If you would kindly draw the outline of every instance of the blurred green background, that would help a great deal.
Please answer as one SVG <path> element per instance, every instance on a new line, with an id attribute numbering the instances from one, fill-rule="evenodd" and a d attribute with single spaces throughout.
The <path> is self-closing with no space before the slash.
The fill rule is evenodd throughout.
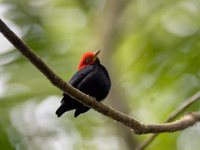
<path id="1" fill-rule="evenodd" d="M 0 0 L 0 16 L 14 32 L 24 39 L 33 50 L 60 76 L 67 81 L 77 69 L 77 65 L 82 54 L 87 51 L 102 50 L 100 57 L 101 61 L 107 68 L 110 73 L 112 81 L 112 89 L 105 103 L 146 123 L 163 123 L 170 113 L 187 98 L 200 90 L 200 0 L 120 0 Z M 149 135 L 134 135 L 131 130 L 92 110 L 76 119 L 73 118 L 73 112 L 67 113 L 61 118 L 56 117 L 55 112 L 60 103 L 62 92 L 56 88 L 15 49 L 1 34 L 0 37 L 0 149 L 11 150 L 126 150 L 132 150 Z M 159 136 L 147 149 L 152 150 L 199 150 L 200 127 L 198 124 L 183 131 Z M 196 103 L 186 111 L 200 110 L 200 103 Z"/>

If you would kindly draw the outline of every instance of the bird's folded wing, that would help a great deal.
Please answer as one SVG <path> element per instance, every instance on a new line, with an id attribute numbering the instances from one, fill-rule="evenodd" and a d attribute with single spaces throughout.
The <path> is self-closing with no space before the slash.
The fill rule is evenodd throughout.
<path id="1" fill-rule="evenodd" d="M 93 65 L 90 65 L 86 67 L 75 73 L 69 82 L 69 85 L 70 83 L 73 87 L 77 87 L 81 81 L 85 78 L 93 71 L 94 67 Z"/>

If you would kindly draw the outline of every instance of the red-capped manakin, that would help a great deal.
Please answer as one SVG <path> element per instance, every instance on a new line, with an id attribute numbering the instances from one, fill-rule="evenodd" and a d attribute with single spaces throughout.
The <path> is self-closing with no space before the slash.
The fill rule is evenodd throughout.
<path id="1" fill-rule="evenodd" d="M 99 59 L 97 56 L 100 52 L 100 50 L 99 50 L 95 52 L 86 52 L 82 57 L 78 66 L 78 70 L 73 76 L 69 82 L 72 86 L 78 89 L 88 95 L 96 98 L 97 101 L 101 101 L 101 100 L 105 99 L 109 92 L 111 87 L 111 83 L 110 78 L 108 72 L 105 67 L 101 64 Z M 74 117 L 76 117 L 81 114 L 87 112 L 90 108 L 82 104 L 75 100 L 67 94 L 63 92 L 63 98 L 61 101 L 61 106 L 57 109 L 56 114 L 59 117 L 64 113 L 71 110 L 75 109 Z"/>

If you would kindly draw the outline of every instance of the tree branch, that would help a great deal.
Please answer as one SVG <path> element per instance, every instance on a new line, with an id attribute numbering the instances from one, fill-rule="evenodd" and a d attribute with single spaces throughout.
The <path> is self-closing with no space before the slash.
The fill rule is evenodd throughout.
<path id="1" fill-rule="evenodd" d="M 132 118 L 127 115 L 120 112 L 95 100 L 95 98 L 91 97 L 76 89 L 55 74 L 28 46 L 13 32 L 9 29 L 5 23 L 0 19 L 0 31 L 29 61 L 45 75 L 52 84 L 64 92 L 68 94 L 74 98 L 78 101 L 99 112 L 129 127 L 137 134 L 157 133 L 166 132 L 173 132 L 185 129 L 186 128 L 193 125 L 197 122 L 200 121 L 200 112 L 194 112 L 186 115 L 181 119 L 177 121 L 171 123 L 159 124 L 143 124 Z"/>
<path id="2" fill-rule="evenodd" d="M 190 106 L 199 100 L 200 100 L 200 91 L 196 93 L 188 99 L 187 99 L 173 112 L 172 112 L 166 121 L 167 122 L 171 122 L 172 121 L 179 115 L 184 111 Z"/>
<path id="3" fill-rule="evenodd" d="M 183 112 L 190 106 L 199 100 L 200 100 L 200 91 L 196 93 L 193 96 L 188 99 L 185 100 L 176 110 L 172 112 L 165 122 L 165 123 L 173 121 L 173 120 Z M 153 140 L 160 134 L 154 134 L 152 135 L 146 139 L 140 144 L 138 146 L 136 149 L 139 150 L 143 150 L 149 145 L 151 145 L 149 144 L 153 142 Z"/>

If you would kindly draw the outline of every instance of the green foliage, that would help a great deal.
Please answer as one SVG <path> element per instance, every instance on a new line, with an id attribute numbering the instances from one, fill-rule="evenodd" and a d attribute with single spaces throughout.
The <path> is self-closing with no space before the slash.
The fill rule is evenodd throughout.
<path id="1" fill-rule="evenodd" d="M 112 81 L 118 83 L 119 87 L 113 87 L 119 92 L 123 91 L 124 99 L 113 99 L 109 96 L 109 101 L 116 103 L 121 100 L 130 107 L 130 113 L 140 121 L 149 123 L 162 122 L 166 119 L 170 112 L 176 108 L 185 98 L 189 97 L 200 89 L 200 74 L 199 70 L 200 62 L 200 36 L 199 32 L 200 26 L 200 0 L 177 0 L 164 1 L 156 0 L 151 1 L 147 0 L 124 1 L 124 7 L 115 19 L 115 24 L 111 20 L 116 16 L 111 13 L 117 13 L 114 5 L 109 5 L 110 1 L 74 0 L 42 0 L 2 0 L 0 4 L 0 14 L 9 24 L 28 44 L 57 74 L 68 81 L 72 75 L 76 70 L 78 62 L 82 53 L 89 50 L 91 51 L 104 47 L 103 52 L 102 63 L 106 65 L 112 75 Z M 102 149 L 128 149 L 122 135 L 118 135 L 113 128 L 115 124 L 108 121 L 105 117 L 91 111 L 87 114 L 75 120 L 71 112 L 58 119 L 54 114 L 61 98 L 61 91 L 52 86 L 47 79 L 14 49 L 9 46 L 3 49 L 5 41 L 0 47 L 0 71 L 1 73 L 3 94 L 0 93 L 0 110 L 1 114 L 0 121 L 0 146 L 4 149 L 62 149 Z M 153 150 L 182 149 L 187 138 L 188 133 L 193 133 L 194 127 L 180 133 L 163 134 L 148 148 Z M 198 104 L 188 109 L 187 111 L 198 110 L 200 106 L 198 102 Z M 199 137 L 199 125 L 196 130 L 194 137 Z M 136 136 L 140 143 L 146 136 Z M 199 144 L 191 141 L 190 146 L 198 147 Z M 0 36 L 0 42 L 4 38 Z"/>

